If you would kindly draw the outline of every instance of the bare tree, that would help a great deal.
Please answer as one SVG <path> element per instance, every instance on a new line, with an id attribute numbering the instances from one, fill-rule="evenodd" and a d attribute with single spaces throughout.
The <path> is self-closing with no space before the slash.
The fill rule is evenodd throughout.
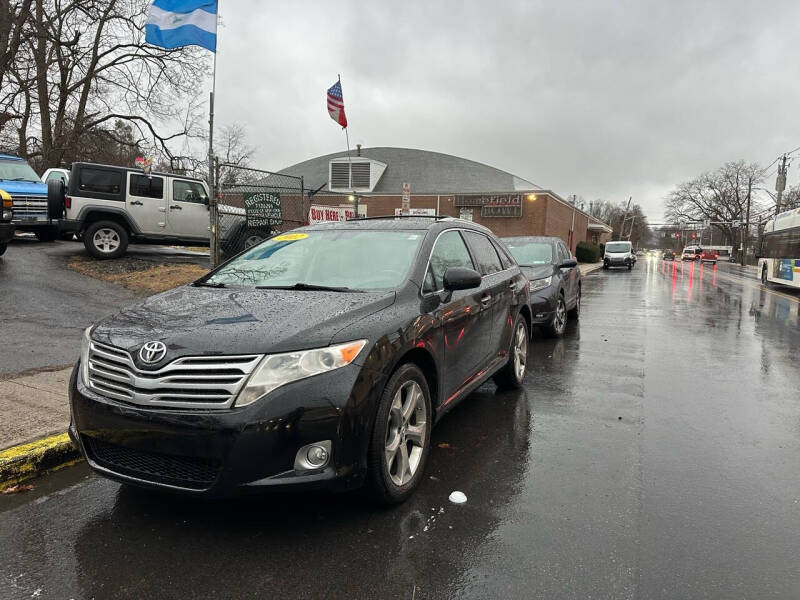
<path id="1" fill-rule="evenodd" d="M 148 146 L 171 157 L 170 141 L 192 134 L 197 123 L 196 114 L 191 114 L 208 70 L 207 54 L 196 48 L 163 49 L 148 45 L 144 39 L 144 20 L 149 1 L 142 0 L 24 0 L 30 6 L 21 26 L 20 42 L 8 69 L 0 102 L 0 113 L 11 117 L 0 123 L 0 140 L 16 138 L 18 153 L 46 166 L 83 159 L 87 140 L 101 130 L 108 139 L 138 147 Z M 133 139 L 119 138 L 119 122 L 128 123 Z"/>
<path id="2" fill-rule="evenodd" d="M 612 227 L 612 239 L 630 239 L 635 247 L 649 244 L 651 239 L 650 227 L 646 216 L 638 204 L 631 204 L 629 208 L 626 200 L 616 205 L 604 200 L 595 200 L 591 205 L 590 214 Z"/>
<path id="3" fill-rule="evenodd" d="M 746 215 L 748 195 L 763 179 L 763 170 L 755 163 L 748 164 L 742 160 L 735 162 L 729 162 L 714 171 L 703 174 L 696 178 L 679 184 L 666 200 L 666 218 L 674 223 L 708 220 L 712 222 L 712 227 L 721 232 L 724 239 L 731 243 L 738 240 L 739 229 L 731 226 L 731 221 L 743 221 Z M 751 193 L 751 215 L 763 209 Z"/>

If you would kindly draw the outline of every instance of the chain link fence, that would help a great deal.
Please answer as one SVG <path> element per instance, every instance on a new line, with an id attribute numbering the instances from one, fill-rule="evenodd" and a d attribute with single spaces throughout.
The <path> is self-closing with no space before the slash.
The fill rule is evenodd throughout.
<path id="1" fill-rule="evenodd" d="M 218 265 L 220 261 L 238 253 L 277 233 L 300 227 L 307 222 L 309 207 L 302 178 L 268 171 L 227 164 L 218 164 L 216 170 L 217 185 L 211 218 L 212 226 L 211 257 L 212 267 Z"/>

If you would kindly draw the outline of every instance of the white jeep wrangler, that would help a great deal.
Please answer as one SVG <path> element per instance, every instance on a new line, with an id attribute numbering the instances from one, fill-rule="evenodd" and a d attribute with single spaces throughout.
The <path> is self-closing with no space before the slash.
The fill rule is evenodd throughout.
<path id="1" fill-rule="evenodd" d="M 209 245 L 209 193 L 207 184 L 202 180 L 174 174 L 153 172 L 148 175 L 137 169 L 86 163 L 73 163 L 67 187 L 61 180 L 48 180 L 48 211 L 51 219 L 60 219 L 61 233 L 76 233 L 82 239 L 89 254 L 100 259 L 117 258 L 125 252 L 129 243 L 163 243 L 181 245 Z M 218 211 L 238 216 L 224 221 L 229 225 L 221 234 L 221 245 L 225 252 L 238 252 L 246 244 L 269 237 L 270 231 L 247 231 L 244 210 L 234 207 L 218 206 Z"/>

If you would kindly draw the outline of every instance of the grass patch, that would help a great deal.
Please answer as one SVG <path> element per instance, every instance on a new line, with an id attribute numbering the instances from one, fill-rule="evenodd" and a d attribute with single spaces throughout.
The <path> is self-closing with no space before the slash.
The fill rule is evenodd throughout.
<path id="1" fill-rule="evenodd" d="M 207 273 L 209 268 L 190 263 L 178 263 L 164 264 L 136 258 L 124 257 L 118 259 L 101 261 L 85 256 L 72 256 L 68 263 L 69 268 L 84 275 L 119 285 L 136 292 L 146 294 L 155 294 L 193 281 Z"/>

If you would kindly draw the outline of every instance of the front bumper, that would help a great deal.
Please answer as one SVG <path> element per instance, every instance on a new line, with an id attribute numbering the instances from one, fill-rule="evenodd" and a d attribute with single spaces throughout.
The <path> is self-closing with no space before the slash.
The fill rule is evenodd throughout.
<path id="1" fill-rule="evenodd" d="M 614 258 L 604 257 L 603 261 L 605 265 L 610 267 L 621 266 L 627 266 L 635 263 L 634 259 L 628 258 Z"/>
<path id="2" fill-rule="evenodd" d="M 373 374 L 355 364 L 341 369 L 287 385 L 247 407 L 206 411 L 151 408 L 128 404 L 100 396 L 83 386 L 76 365 L 70 383 L 71 424 L 68 432 L 93 469 L 106 477 L 136 485 L 211 496 L 222 496 L 251 489 L 278 488 L 319 488 L 346 489 L 362 485 L 366 469 L 366 450 L 372 421 L 364 416 L 373 413 L 377 385 Z M 298 450 L 309 443 L 331 440 L 331 457 L 326 467 L 312 471 L 294 471 L 294 461 Z"/>
<path id="3" fill-rule="evenodd" d="M 552 286 L 530 293 L 530 306 L 532 318 L 532 324 L 535 325 L 547 324 L 552 323 L 556 308 L 556 292 L 555 294 Z"/>
<path id="4" fill-rule="evenodd" d="M 10 223 L 0 223 L 0 243 L 6 243 L 10 241 L 14 236 L 15 226 Z"/>

